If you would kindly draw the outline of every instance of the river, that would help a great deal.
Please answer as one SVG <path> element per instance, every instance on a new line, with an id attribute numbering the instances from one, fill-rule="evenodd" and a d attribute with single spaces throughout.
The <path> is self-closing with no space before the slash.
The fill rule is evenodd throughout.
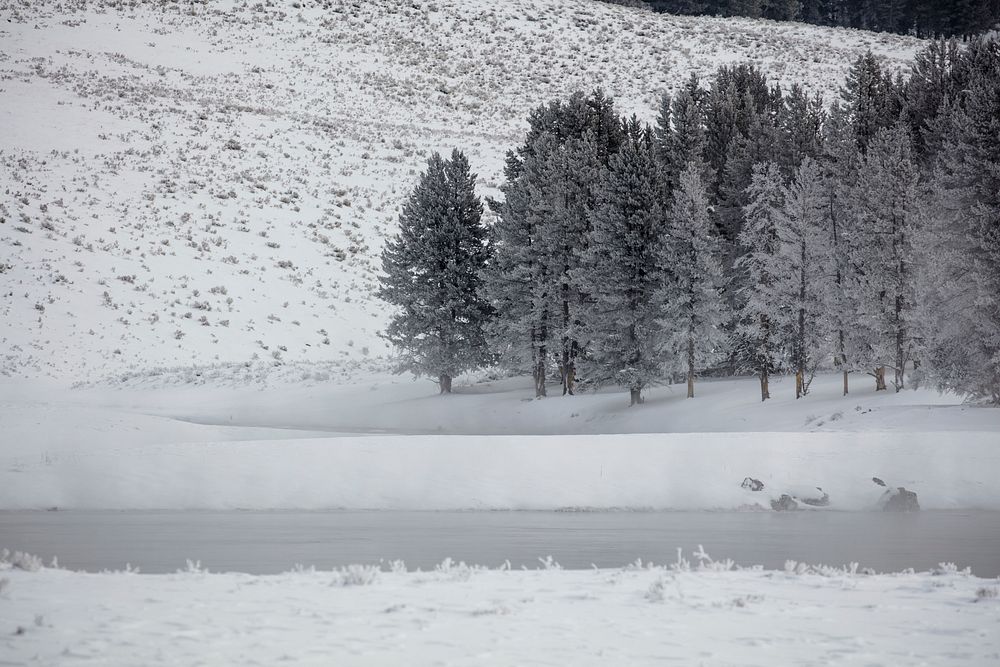
<path id="1" fill-rule="evenodd" d="M 513 567 L 538 567 L 540 557 L 551 556 L 565 568 L 619 567 L 640 559 L 659 564 L 674 562 L 678 546 L 688 555 L 700 544 L 715 558 L 731 558 L 739 564 L 781 568 L 788 558 L 813 564 L 843 565 L 852 561 L 879 571 L 932 568 L 940 562 L 954 562 L 981 577 L 1000 577 L 1000 511 L 925 511 L 911 514 L 817 511 L 780 513 L 768 512 L 588 512 L 212 511 L 4 511 L 0 513 L 0 548 L 27 551 L 50 561 L 55 555 L 63 567 L 91 571 L 122 568 L 128 563 L 146 573 L 172 572 L 184 567 L 188 558 L 213 571 L 235 571 L 260 574 L 286 571 L 298 564 L 325 569 L 355 563 L 403 560 L 409 568 L 429 569 L 446 558 L 495 568 L 508 559 Z"/>

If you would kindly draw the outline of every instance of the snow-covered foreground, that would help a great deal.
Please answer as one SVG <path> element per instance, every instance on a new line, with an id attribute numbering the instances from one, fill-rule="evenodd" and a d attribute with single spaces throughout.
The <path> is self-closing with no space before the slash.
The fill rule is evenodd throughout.
<path id="1" fill-rule="evenodd" d="M 193 567 L 173 575 L 122 573 L 85 574 L 55 569 L 0 571 L 0 659 L 14 664 L 92 664 L 113 665 L 205 664 L 496 665 L 675 664 L 804 665 L 991 665 L 1000 660 L 1000 601 L 997 581 L 980 579 L 946 565 L 932 572 L 876 575 L 845 568 L 811 567 L 790 562 L 783 571 L 739 570 L 709 561 L 690 567 L 682 560 L 668 568 L 639 565 L 618 569 L 562 571 L 549 562 L 537 570 L 485 570 L 446 561 L 433 572 L 406 572 L 400 564 L 384 568 L 356 566 L 331 572 L 304 570 L 278 575 L 210 574 Z"/>

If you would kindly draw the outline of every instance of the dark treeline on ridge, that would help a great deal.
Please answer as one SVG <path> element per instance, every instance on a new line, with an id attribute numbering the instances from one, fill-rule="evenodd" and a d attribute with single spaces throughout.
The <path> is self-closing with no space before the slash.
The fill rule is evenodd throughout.
<path id="1" fill-rule="evenodd" d="M 642 4 L 656 11 L 684 15 L 743 17 L 798 21 L 816 25 L 844 27 L 933 38 L 942 37 L 970 37 L 995 28 L 1000 20 L 1000 0 L 645 0 Z"/>
<path id="2" fill-rule="evenodd" d="M 692 398 L 698 374 L 752 374 L 760 379 L 761 400 L 769 398 L 769 377 L 777 372 L 794 374 L 796 397 L 806 396 L 817 370 L 839 370 L 847 394 L 852 373 L 872 376 L 877 391 L 925 382 L 1000 404 L 1000 44 L 979 38 L 965 45 L 938 40 L 917 56 L 908 76 L 891 76 L 870 53 L 853 63 L 836 102 L 828 106 L 796 85 L 783 91 L 752 65 L 724 66 L 704 82 L 693 77 L 661 101 L 654 126 L 624 116 L 600 90 L 542 104 L 531 113 L 525 142 L 508 153 L 501 199 L 487 201 L 496 221 L 486 224 L 467 159 L 457 150 L 448 161 L 434 155 L 401 216 L 401 233 L 389 242 L 383 257 L 383 298 L 400 308 L 386 335 L 401 351 L 399 370 L 439 377 L 443 393 L 460 372 L 489 365 L 532 376 L 538 398 L 557 380 L 562 394 L 611 383 L 628 389 L 634 405 L 650 385 L 685 379 Z"/>

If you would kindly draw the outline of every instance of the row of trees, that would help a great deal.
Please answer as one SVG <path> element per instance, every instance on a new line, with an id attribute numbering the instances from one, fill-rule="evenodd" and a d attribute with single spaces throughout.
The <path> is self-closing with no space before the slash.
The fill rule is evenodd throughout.
<path id="1" fill-rule="evenodd" d="M 492 363 L 533 376 L 536 396 L 545 396 L 549 377 L 558 375 L 563 394 L 574 394 L 580 378 L 593 385 L 614 383 L 629 388 L 632 404 L 641 402 L 643 388 L 669 377 L 685 376 L 691 397 L 698 372 L 756 373 L 763 401 L 769 397 L 768 379 L 773 372 L 794 372 L 797 397 L 806 395 L 816 369 L 836 367 L 842 372 L 845 394 L 852 370 L 873 374 L 877 389 L 903 388 L 909 370 L 912 377 L 1000 403 L 1000 48 L 982 39 L 962 49 L 950 42 L 936 42 L 917 58 L 909 78 L 891 77 L 870 54 L 854 63 L 838 103 L 828 107 L 796 86 L 784 92 L 752 66 L 722 67 L 705 87 L 692 77 L 673 98 L 664 97 L 655 127 L 621 117 L 601 91 L 544 104 L 531 114 L 525 143 L 508 154 L 502 201 L 488 201 L 497 221 L 487 228 L 466 158 L 457 150 L 448 161 L 434 155 L 402 214 L 400 234 L 385 248 L 383 299 L 402 308 L 385 333 L 403 352 L 401 369 L 438 376 L 444 393 L 457 373 Z"/>
<path id="2" fill-rule="evenodd" d="M 996 0 L 645 0 L 644 4 L 657 11 L 676 14 L 744 17 L 799 21 L 817 25 L 846 27 L 928 37 L 973 36 L 995 28 L 1000 20 L 1000 1 Z"/>

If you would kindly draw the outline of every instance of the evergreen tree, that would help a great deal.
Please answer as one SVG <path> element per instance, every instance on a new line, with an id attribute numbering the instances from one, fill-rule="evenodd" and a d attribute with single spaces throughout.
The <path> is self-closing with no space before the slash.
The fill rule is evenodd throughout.
<path id="1" fill-rule="evenodd" d="M 568 139 L 561 144 L 549 139 L 546 146 L 536 153 L 542 161 L 540 177 L 532 180 L 531 199 L 538 222 L 536 245 L 546 269 L 544 273 L 553 283 L 547 292 L 552 298 L 550 334 L 558 348 L 557 362 L 559 366 L 563 394 L 573 394 L 576 374 L 576 361 L 583 348 L 577 334 L 581 322 L 580 308 L 583 295 L 571 278 L 572 271 L 578 267 L 581 253 L 585 250 L 589 223 L 589 214 L 594 205 L 594 191 L 601 167 L 596 146 L 588 133 L 584 139 Z"/>
<path id="2" fill-rule="evenodd" d="M 654 297 L 662 280 L 657 261 L 657 251 L 662 232 L 662 215 L 657 194 L 657 171 L 651 140 L 638 142 L 628 139 L 603 172 L 591 220 L 590 241 L 579 268 L 572 273 L 580 290 L 588 294 L 584 321 L 588 339 L 588 354 L 597 375 L 596 381 L 628 386 L 632 406 L 642 402 L 642 390 L 660 376 L 658 309 Z"/>
<path id="3" fill-rule="evenodd" d="M 776 216 L 777 256 L 778 269 L 771 289 L 783 307 L 783 327 L 787 332 L 785 337 L 790 346 L 789 352 L 796 377 L 796 399 L 806 395 L 814 373 L 824 356 L 826 335 L 825 318 L 830 309 L 832 287 L 829 280 L 835 267 L 830 247 L 825 216 L 825 190 L 819 165 L 810 158 L 805 158 L 796 172 L 793 180 L 783 191 L 784 204 Z"/>
<path id="4" fill-rule="evenodd" d="M 893 126 L 899 117 L 902 107 L 902 94 L 889 73 L 883 71 L 880 64 L 870 51 L 856 60 L 850 69 L 844 86 L 841 90 L 841 96 L 851 121 L 858 149 L 863 153 L 867 150 L 868 144 L 879 131 Z"/>
<path id="5" fill-rule="evenodd" d="M 920 325 L 930 373 L 940 387 L 966 393 L 1000 406 L 1000 44 L 983 41 L 972 45 L 965 57 L 977 63 L 964 90 L 945 108 L 934 129 L 942 138 L 930 193 L 929 228 L 919 244 L 924 272 L 920 284 Z"/>
<path id="6" fill-rule="evenodd" d="M 689 163 L 702 161 L 706 143 L 704 114 L 701 103 L 704 93 L 701 89 L 697 78 L 693 73 L 678 94 L 672 99 L 665 95 L 661 100 L 661 106 L 655 133 L 657 148 L 657 156 L 663 173 L 665 202 L 669 202 L 681 173 Z"/>
<path id="7" fill-rule="evenodd" d="M 508 153 L 507 178 L 501 189 L 506 199 L 501 203 L 493 203 L 498 217 L 493 233 L 495 259 L 484 273 L 484 293 L 498 315 L 490 328 L 491 342 L 499 352 L 501 363 L 509 369 L 521 371 L 528 364 L 533 378 L 536 399 L 546 395 L 546 377 L 552 342 L 551 327 L 553 321 L 550 267 L 540 238 L 547 212 L 537 199 L 538 186 L 547 180 L 545 149 L 537 144 L 552 141 L 550 136 L 540 135 L 524 153 L 523 159 Z"/>
<path id="8" fill-rule="evenodd" d="M 545 382 L 550 359 L 558 364 L 564 394 L 572 394 L 576 375 L 576 362 L 584 347 L 576 334 L 581 327 L 580 304 L 584 297 L 569 277 L 586 247 L 597 172 L 619 148 L 625 136 L 622 124 L 614 114 L 613 101 L 598 90 L 589 96 L 576 92 L 566 101 L 557 100 L 535 109 L 529 117 L 529 129 L 525 144 L 508 157 L 504 192 L 510 203 L 497 205 L 501 220 L 497 230 L 498 265 L 505 269 L 489 273 L 487 294 L 498 303 L 500 322 L 492 329 L 505 353 L 501 359 L 514 364 L 524 363 L 524 346 L 513 341 L 529 339 L 537 398 L 546 395 Z M 499 308 L 499 302 L 510 304 L 510 310 Z"/>
<path id="9" fill-rule="evenodd" d="M 897 391 L 903 388 L 906 363 L 911 360 L 914 272 L 912 246 L 917 225 L 917 169 L 913 161 L 909 133 L 901 123 L 890 129 L 879 131 L 869 144 L 868 151 L 860 162 L 856 185 L 853 189 L 853 223 L 849 245 L 850 260 L 857 272 L 857 304 L 859 320 L 853 331 L 859 340 L 859 352 L 874 371 L 877 390 L 885 389 L 885 367 L 894 368 L 894 384 Z"/>
<path id="10" fill-rule="evenodd" d="M 441 393 L 451 393 L 452 378 L 490 359 L 483 330 L 491 315 L 491 309 L 480 295 L 481 276 L 489 256 L 486 231 L 481 221 L 482 205 L 474 190 L 475 180 L 466 157 L 456 148 L 449 161 L 434 153 L 413 192 L 402 208 L 399 233 L 388 242 L 382 255 L 383 273 L 379 297 L 402 310 L 392 318 L 384 334 L 401 352 L 398 371 L 437 377 Z"/>
<path id="11" fill-rule="evenodd" d="M 681 174 L 668 217 L 667 233 L 662 246 L 660 263 L 666 272 L 665 283 L 658 301 L 663 303 L 661 323 L 666 332 L 664 350 L 686 374 L 688 398 L 693 398 L 696 371 L 725 358 L 729 340 L 723 327 L 731 319 L 722 295 L 724 283 L 723 269 L 718 259 L 718 244 L 709 215 L 708 197 L 702 178 L 703 166 L 693 161 Z"/>
<path id="12" fill-rule="evenodd" d="M 501 189 L 506 198 L 501 202 L 490 201 L 490 205 L 498 217 L 492 231 L 494 257 L 484 272 L 484 295 L 498 314 L 488 329 L 490 343 L 497 350 L 499 362 L 508 369 L 521 372 L 528 371 L 533 376 L 536 397 L 544 397 L 548 338 L 547 325 L 549 300 L 542 290 L 549 284 L 544 280 L 546 268 L 537 249 L 536 217 L 530 214 L 526 171 L 531 173 L 534 163 L 534 158 L 515 163 L 518 176 L 505 182 Z"/>
<path id="13" fill-rule="evenodd" d="M 827 235 L 833 263 L 833 292 L 827 319 L 833 342 L 834 364 L 842 373 L 843 396 L 849 394 L 849 373 L 856 368 L 857 355 L 853 347 L 856 338 L 850 335 L 856 322 L 858 283 L 855 268 L 850 261 L 849 241 L 852 235 L 853 216 L 851 199 L 855 185 L 859 156 L 850 122 L 842 105 L 833 105 L 823 127 L 823 149 L 821 161 L 824 171 Z"/>
<path id="14" fill-rule="evenodd" d="M 777 323 L 782 319 L 782 305 L 776 288 L 781 278 L 781 269 L 777 261 L 779 250 L 779 240 L 777 232 L 777 218 L 784 203 L 781 173 L 774 162 L 755 165 L 751 182 L 748 188 L 748 203 L 745 210 L 745 222 L 739 238 L 744 254 L 739 258 L 737 268 L 744 272 L 747 279 L 741 289 L 743 293 L 736 332 L 736 343 L 741 349 L 741 355 L 759 376 L 762 402 L 770 398 L 769 377 L 782 367 L 782 343 Z"/>

